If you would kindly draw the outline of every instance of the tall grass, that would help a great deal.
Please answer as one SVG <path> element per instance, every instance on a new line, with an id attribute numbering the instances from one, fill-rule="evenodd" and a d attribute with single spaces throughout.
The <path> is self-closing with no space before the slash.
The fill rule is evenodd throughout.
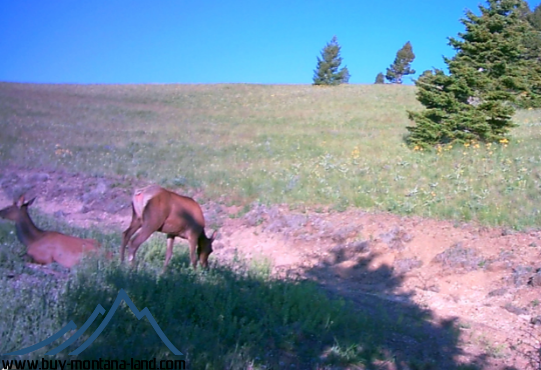
<path id="1" fill-rule="evenodd" d="M 207 369 L 324 368 L 335 365 L 348 366 L 378 363 L 384 357 L 385 335 L 380 329 L 397 327 L 399 331 L 408 332 L 387 317 L 376 318 L 356 312 L 342 300 L 330 300 L 313 283 L 288 279 L 278 280 L 271 278 L 265 269 L 248 266 L 240 261 L 228 267 L 216 266 L 207 273 L 195 272 L 188 266 L 188 253 L 176 251 L 167 274 L 160 274 L 163 258 L 163 240 L 152 239 L 145 247 L 146 259 L 136 270 L 95 259 L 87 259 L 70 274 L 58 266 L 54 267 L 61 277 L 25 266 L 21 253 L 13 252 L 21 249 L 13 234 L 5 227 L 0 227 L 3 254 L 0 269 L 0 289 L 3 305 L 0 315 L 0 353 L 15 351 L 35 344 L 54 334 L 72 320 L 80 327 L 90 316 L 99 303 L 108 311 L 121 288 L 126 291 L 139 310 L 147 307 L 166 335 L 184 355 L 180 357 L 192 369 Z M 44 358 L 50 360 L 127 360 L 178 359 L 166 347 L 146 319 L 139 321 L 123 303 L 104 331 L 86 350 L 76 357 L 66 355 L 81 345 L 95 330 L 104 316 L 99 316 L 96 322 L 74 344 L 55 356 L 44 355 L 71 336 L 73 332 L 68 333 L 64 339 L 42 349 L 20 356 L 2 356 L 1 360 L 34 360 Z M 118 243 L 118 236 L 103 234 L 99 240 L 107 246 Z M 86 232 L 57 224 L 56 229 L 82 236 Z"/>
<path id="2" fill-rule="evenodd" d="M 53 335 L 73 319 L 78 329 L 90 316 L 98 304 L 109 310 L 120 289 L 124 289 L 140 311 L 147 307 L 168 338 L 184 355 L 179 357 L 192 369 L 339 369 L 350 368 L 475 369 L 479 367 L 458 364 L 460 331 L 454 321 L 440 322 L 427 310 L 412 303 L 409 294 L 397 294 L 395 303 L 367 295 L 356 308 L 339 298 L 330 298 L 312 282 L 288 278 L 276 280 L 265 266 L 238 260 L 229 265 L 214 265 L 207 273 L 190 269 L 187 248 L 176 248 L 167 273 L 161 274 L 165 252 L 165 237 L 152 237 L 139 250 L 139 265 L 134 269 L 119 265 L 116 251 L 120 241 L 120 234 L 102 234 L 97 231 L 74 228 L 31 210 L 36 225 L 81 237 L 96 237 L 106 249 L 115 252 L 113 262 L 87 258 L 70 272 L 55 264 L 42 271 L 25 264 L 25 248 L 17 240 L 11 224 L 0 222 L 0 293 L 3 299 L 0 314 L 0 353 L 12 352 L 35 344 Z M 106 328 L 89 347 L 77 356 L 67 355 L 92 335 L 104 316 L 100 316 L 81 338 L 54 357 L 44 354 L 69 338 L 73 332 L 49 346 L 22 356 L 1 356 L 0 360 L 108 360 L 176 360 L 146 319 L 138 320 L 127 306 L 122 304 Z M 368 280 L 390 275 L 387 284 L 390 291 L 401 284 L 401 278 L 384 265 L 374 271 L 366 268 L 371 265 L 370 260 L 358 260 L 356 268 L 363 269 Z M 319 267 L 315 266 L 311 272 L 317 277 Z M 483 363 L 483 355 L 478 360 Z"/>
<path id="3" fill-rule="evenodd" d="M 58 167 L 97 175 L 118 174 L 142 178 L 168 185 L 202 188 L 208 197 L 221 197 L 241 203 L 253 201 L 309 205 L 328 205 L 341 209 L 351 206 L 409 214 L 461 220 L 476 220 L 489 225 L 504 225 L 519 228 L 540 225 L 541 157 L 540 136 L 541 112 L 537 110 L 519 111 L 514 119 L 520 126 L 512 132 L 513 140 L 507 145 L 461 147 L 434 153 L 413 152 L 404 146 L 403 139 L 409 122 L 405 111 L 421 109 L 412 86 L 373 85 L 350 85 L 328 88 L 300 85 L 39 85 L 2 83 L 0 87 L 0 159 L 4 164 L 15 163 L 30 167 Z"/>

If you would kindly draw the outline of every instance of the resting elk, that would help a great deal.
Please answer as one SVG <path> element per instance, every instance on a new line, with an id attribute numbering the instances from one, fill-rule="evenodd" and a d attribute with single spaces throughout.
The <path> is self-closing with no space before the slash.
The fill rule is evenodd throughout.
<path id="1" fill-rule="evenodd" d="M 27 254 L 32 258 L 34 262 L 41 264 L 49 264 L 54 261 L 65 267 L 70 268 L 79 262 L 83 255 L 88 252 L 95 252 L 99 250 L 100 246 L 96 240 L 92 239 L 83 239 L 67 235 L 53 231 L 45 231 L 38 228 L 33 222 L 28 213 L 28 207 L 34 202 L 35 198 L 25 202 L 24 195 L 19 198 L 12 205 L 0 210 L 0 218 L 10 220 L 15 222 L 16 235 L 19 241 L 27 247 Z"/>
<path id="2" fill-rule="evenodd" d="M 140 245 L 148 239 L 154 232 L 158 231 L 167 234 L 167 246 L 164 266 L 165 270 L 172 256 L 173 247 L 175 236 L 188 240 L 190 249 L 190 258 L 192 266 L 196 268 L 198 260 L 203 268 L 208 268 L 208 259 L 212 251 L 212 244 L 216 234 L 215 230 L 209 239 L 205 234 L 205 222 L 202 210 L 197 202 L 191 198 L 180 195 L 156 185 L 151 185 L 135 191 L 132 200 L 132 218 L 130 226 L 124 231 L 120 253 L 122 263 L 124 259 L 125 249 L 129 242 L 129 260 L 133 265 L 135 261 L 135 255 Z"/>

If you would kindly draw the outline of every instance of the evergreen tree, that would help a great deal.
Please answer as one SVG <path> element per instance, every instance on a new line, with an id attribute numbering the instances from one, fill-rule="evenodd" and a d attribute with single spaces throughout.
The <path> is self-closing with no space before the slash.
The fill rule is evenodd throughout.
<path id="1" fill-rule="evenodd" d="M 528 8 L 525 11 L 523 18 L 533 27 L 533 31 L 527 33 L 524 37 L 524 45 L 527 50 L 526 58 L 534 60 L 538 62 L 541 61 L 541 4 L 535 8 L 533 12 Z"/>
<path id="2" fill-rule="evenodd" d="M 488 0 L 488 7 L 480 6 L 481 15 L 477 16 L 470 11 L 466 12 L 466 19 L 461 20 L 466 28 L 466 33 L 459 33 L 460 40 L 450 38 L 449 43 L 458 53 L 451 59 L 446 59 L 451 74 L 465 77 L 475 89 L 488 95 L 485 99 L 492 100 L 496 99 L 510 101 L 522 106 L 538 105 L 539 96 L 539 66 L 534 62 L 535 58 L 527 47 L 527 40 L 538 36 L 536 31 L 529 23 L 524 21 L 523 13 L 528 10 L 527 4 L 522 0 Z"/>
<path id="3" fill-rule="evenodd" d="M 385 83 L 384 78 L 385 78 L 383 74 L 383 73 L 380 72 L 376 77 L 375 82 L 375 84 L 383 84 Z"/>
<path id="4" fill-rule="evenodd" d="M 483 141 L 496 141 L 504 139 L 508 129 L 514 125 L 510 121 L 514 111 L 513 107 L 501 101 L 496 101 L 481 103 L 480 99 L 474 96 L 475 91 L 468 83 L 468 79 L 451 75 L 446 75 L 443 71 L 435 69 L 435 71 L 425 71 L 416 82 L 417 88 L 417 99 L 427 108 L 423 111 L 419 112 L 408 111 L 409 118 L 415 122 L 416 126 L 406 128 L 410 131 L 408 142 L 419 147 L 426 148 L 439 144 L 447 144 L 455 142 L 463 143 L 476 140 Z"/>
<path id="5" fill-rule="evenodd" d="M 447 75 L 441 70 L 427 71 L 416 81 L 418 99 L 427 109 L 420 112 L 408 112 L 409 118 L 415 122 L 416 126 L 408 127 L 410 134 L 407 140 L 412 144 L 423 147 L 452 142 L 464 142 L 472 140 L 489 141 L 504 141 L 509 130 L 514 124 L 510 121 L 515 109 L 510 103 L 521 104 L 531 104 L 538 101 L 537 86 L 541 86 L 539 79 L 538 68 L 526 55 L 524 36 L 532 32 L 532 28 L 523 18 L 525 2 L 521 0 L 488 0 L 488 7 L 480 6 L 481 15 L 477 16 L 469 10 L 461 21 L 466 29 L 464 33 L 459 33 L 460 39 L 449 38 L 449 44 L 458 52 L 452 59 L 444 58 L 451 75 Z"/>
<path id="6" fill-rule="evenodd" d="M 391 83 L 400 84 L 403 82 L 403 77 L 407 75 L 414 74 L 415 70 L 411 69 L 411 64 L 414 60 L 415 56 L 412 49 L 411 43 L 409 41 L 397 52 L 396 57 L 392 65 L 387 69 L 385 78 Z"/>
<path id="7" fill-rule="evenodd" d="M 541 4 L 539 4 L 534 10 L 533 12 L 528 9 L 530 8 L 527 9 L 526 18 L 531 25 L 532 25 L 535 30 L 540 31 L 541 31 Z"/>
<path id="8" fill-rule="evenodd" d="M 344 83 L 348 83 L 350 76 L 348 69 L 344 67 L 339 70 L 342 60 L 340 53 L 341 47 L 338 43 L 335 35 L 330 42 L 326 44 L 326 45 L 321 52 L 321 58 L 318 57 L 317 69 L 314 70 L 313 83 L 315 85 L 336 85 Z"/>

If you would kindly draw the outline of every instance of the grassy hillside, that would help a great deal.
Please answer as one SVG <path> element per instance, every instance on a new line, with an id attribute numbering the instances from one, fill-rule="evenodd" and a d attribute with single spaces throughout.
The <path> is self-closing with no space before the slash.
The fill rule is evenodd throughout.
<path id="1" fill-rule="evenodd" d="M 2 83 L 0 87 L 0 160 L 4 163 L 14 162 L 29 167 L 59 167 L 96 175 L 121 174 L 143 178 L 166 185 L 197 187 L 213 198 L 223 197 L 238 203 L 258 202 L 287 203 L 297 207 L 329 205 L 339 210 L 351 206 L 409 214 L 464 220 L 476 219 L 488 225 L 505 225 L 522 228 L 541 224 L 541 145 L 541 112 L 534 110 L 518 112 L 515 120 L 521 126 L 513 131 L 513 141 L 507 145 L 483 145 L 446 149 L 437 154 L 414 152 L 405 147 L 403 140 L 408 124 L 406 110 L 422 108 L 415 99 L 415 88 L 411 86 L 367 85 L 350 85 L 328 88 L 299 85 L 38 85 Z"/>
<path id="2" fill-rule="evenodd" d="M 147 307 L 166 335 L 184 355 L 174 357 L 146 319 L 137 322 L 131 309 L 123 303 L 105 329 L 91 346 L 76 356 L 67 355 L 85 342 L 103 320 L 102 315 L 68 348 L 53 356 L 45 355 L 72 336 L 75 331 L 70 331 L 60 340 L 28 354 L 0 356 L 3 368 L 11 364 L 23 369 L 21 360 L 91 361 L 98 359 L 130 362 L 131 357 L 136 360 L 184 360 L 189 369 L 333 369 L 394 368 L 408 363 L 414 369 L 440 368 L 445 369 L 479 369 L 455 362 L 454 356 L 460 353 L 458 329 L 454 325 L 438 326 L 429 310 L 413 305 L 392 304 L 382 301 L 367 312 L 359 312 L 352 304 L 341 299 L 331 299 L 314 282 L 290 278 L 276 279 L 270 275 L 269 266 L 262 261 L 245 262 L 238 260 L 228 265 L 216 265 L 204 274 L 189 267 L 187 248 L 174 255 L 167 273 L 161 274 L 164 255 L 163 240 L 153 239 L 147 242 L 146 254 L 136 270 L 120 265 L 116 257 L 112 262 L 87 258 L 70 272 L 56 264 L 41 268 L 23 263 L 25 248 L 18 242 L 10 224 L 0 222 L 0 293 L 4 302 L 9 302 L 0 312 L 0 353 L 4 354 L 31 346 L 55 334 L 72 319 L 80 329 L 100 303 L 108 312 L 120 289 L 124 289 L 139 310 Z M 120 236 L 75 228 L 39 214 L 34 217 L 39 225 L 69 234 L 96 238 L 105 246 L 118 245 Z M 423 345 L 406 346 L 395 338 L 407 338 Z"/>
<path id="3" fill-rule="evenodd" d="M 309 86 L 213 85 L 132 85 L 114 86 L 40 85 L 0 83 L 0 165 L 15 164 L 31 168 L 58 168 L 100 176 L 116 174 L 147 179 L 168 186 L 200 187 L 208 198 L 241 204 L 253 202 L 286 203 L 298 208 L 330 206 L 340 210 L 350 206 L 464 220 L 477 219 L 485 223 L 523 227 L 540 225 L 541 150 L 539 145 L 541 113 L 535 110 L 518 112 L 514 141 L 505 146 L 483 145 L 443 149 L 438 154 L 412 151 L 403 145 L 408 109 L 422 109 L 415 99 L 414 87 L 381 85 L 320 88 Z M 403 296 L 407 304 L 385 302 L 373 310 L 359 312 L 343 300 L 331 300 L 311 282 L 291 279 L 277 280 L 269 275 L 268 266 L 219 265 L 204 275 L 187 268 L 187 254 L 175 254 L 167 274 L 159 275 L 163 261 L 163 240 L 149 240 L 137 271 L 118 266 L 118 258 L 111 262 L 88 260 L 69 274 L 58 265 L 42 271 L 24 263 L 25 248 L 16 239 L 12 224 L 0 223 L 0 294 L 8 304 L 0 313 L 1 353 L 17 350 L 43 340 L 73 319 L 80 327 L 99 303 L 108 309 L 122 287 L 140 309 L 148 307 L 167 335 L 185 354 L 190 369 L 259 369 L 282 368 L 311 369 L 352 368 L 475 369 L 480 367 L 459 364 L 460 325 L 450 322 L 440 326 L 427 308 L 416 306 Z M 147 323 L 133 321 L 133 314 L 124 306 L 95 344 L 77 358 L 84 360 L 102 358 L 167 358 L 169 352 Z M 35 218 L 40 226 L 84 237 L 95 237 L 111 251 L 120 244 L 120 235 L 73 228 L 38 213 Z M 55 346 L 8 359 L 36 359 Z M 68 360 L 67 350 L 55 358 Z M 74 349 L 87 338 L 81 337 L 70 349 Z M 375 270 L 373 279 L 382 279 Z"/>

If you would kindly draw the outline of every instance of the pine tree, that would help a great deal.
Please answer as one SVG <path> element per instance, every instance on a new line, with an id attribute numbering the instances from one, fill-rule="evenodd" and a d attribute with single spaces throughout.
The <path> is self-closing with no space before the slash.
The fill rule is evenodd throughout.
<path id="1" fill-rule="evenodd" d="M 416 146 L 425 147 L 446 143 L 476 140 L 491 142 L 496 141 L 505 141 L 510 128 L 515 126 L 511 120 L 515 108 L 509 103 L 522 104 L 532 104 L 538 101 L 536 86 L 540 86 L 538 68 L 526 56 L 524 36 L 531 32 L 532 28 L 523 18 L 525 2 L 521 0 L 488 0 L 488 7 L 480 6 L 481 15 L 477 16 L 469 10 L 461 21 L 467 30 L 459 35 L 460 39 L 449 38 L 449 43 L 458 53 L 452 58 L 443 58 L 449 69 L 450 76 L 439 70 L 425 72 L 416 82 L 418 99 L 427 109 L 420 112 L 408 112 L 409 118 L 415 122 L 417 126 L 407 127 L 410 132 L 408 141 Z"/>
<path id="2" fill-rule="evenodd" d="M 410 131 L 408 142 L 413 145 L 424 148 L 431 147 L 438 144 L 463 143 L 474 141 L 496 141 L 504 139 L 508 128 L 514 126 L 510 121 L 514 110 L 512 106 L 497 101 L 481 104 L 480 99 L 474 96 L 475 91 L 468 83 L 468 79 L 446 74 L 442 71 L 437 69 L 433 71 L 425 71 L 416 82 L 417 88 L 417 99 L 427 108 L 423 111 L 419 112 L 408 111 L 408 117 L 418 125 L 406 128 Z"/>
<path id="3" fill-rule="evenodd" d="M 538 62 L 541 61 L 541 3 L 534 9 L 533 13 L 528 7 L 525 11 L 523 15 L 523 19 L 527 20 L 529 24 L 533 27 L 533 30 L 524 35 L 524 45 L 527 50 L 527 54 L 524 56 L 528 59 L 534 60 Z"/>
<path id="4" fill-rule="evenodd" d="M 375 82 L 375 84 L 384 84 L 385 82 L 383 73 L 380 72 L 376 77 Z"/>
<path id="5" fill-rule="evenodd" d="M 415 58 L 412 48 L 411 44 L 409 41 L 397 52 L 396 57 L 392 65 L 387 69 L 385 78 L 391 83 L 400 84 L 403 82 L 403 77 L 407 75 L 414 74 L 415 70 L 411 69 L 411 64 Z"/>
<path id="6" fill-rule="evenodd" d="M 348 83 L 350 76 L 348 69 L 344 67 L 339 70 L 342 60 L 340 53 L 341 47 L 338 43 L 335 35 L 330 42 L 326 44 L 326 45 L 321 52 L 321 58 L 318 57 L 317 69 L 314 70 L 313 83 L 315 85 L 337 85 L 345 83 Z"/>
<path id="7" fill-rule="evenodd" d="M 470 83 L 475 83 L 475 88 L 488 95 L 484 99 L 492 100 L 496 99 L 511 101 L 520 106 L 533 104 L 538 105 L 535 101 L 539 99 L 539 81 L 539 67 L 534 62 L 535 58 L 526 46 L 527 40 L 538 36 L 529 23 L 524 21 L 523 13 L 529 8 L 523 0 L 488 0 L 489 7 L 480 6 L 481 15 L 477 16 L 470 11 L 466 12 L 466 19 L 461 20 L 466 28 L 466 33 L 458 33 L 462 40 L 450 38 L 449 43 L 457 52 L 456 56 L 451 59 L 446 59 L 451 74 L 459 76 L 468 76 Z"/>
<path id="8" fill-rule="evenodd" d="M 535 30 L 540 31 L 541 31 L 541 4 L 539 4 L 534 10 L 533 12 L 528 10 L 527 15 L 526 13 L 526 18 L 531 25 L 532 25 Z"/>

